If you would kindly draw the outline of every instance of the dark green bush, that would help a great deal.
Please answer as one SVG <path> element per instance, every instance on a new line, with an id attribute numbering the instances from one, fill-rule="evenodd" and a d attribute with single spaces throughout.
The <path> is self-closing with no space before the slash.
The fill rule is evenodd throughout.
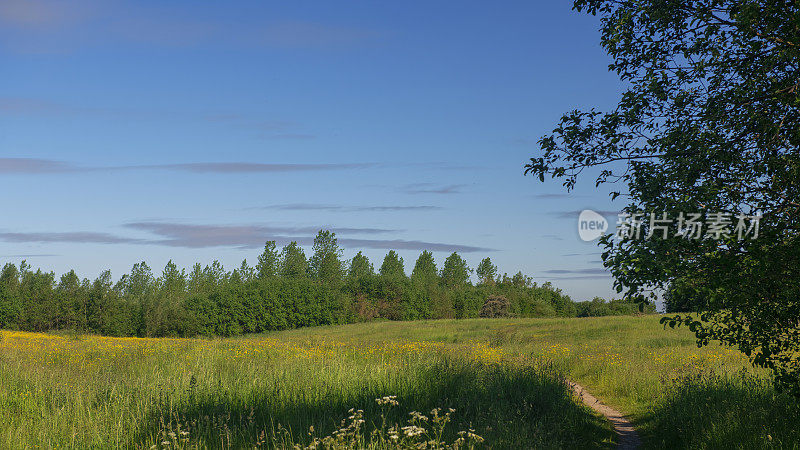
<path id="1" fill-rule="evenodd" d="M 499 295 L 494 296 L 489 296 L 485 302 L 479 313 L 479 317 L 484 318 L 499 318 L 510 317 L 510 303 L 507 298 Z"/>

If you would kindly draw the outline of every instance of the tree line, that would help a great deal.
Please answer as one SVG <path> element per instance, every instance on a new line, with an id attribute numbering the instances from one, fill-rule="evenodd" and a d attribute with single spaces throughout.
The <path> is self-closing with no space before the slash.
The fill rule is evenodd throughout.
<path id="1" fill-rule="evenodd" d="M 71 330 L 115 336 L 190 336 L 205 335 L 228 336 L 317 325 L 350 323 L 375 319 L 404 320 L 477 317 L 486 298 L 499 295 L 508 300 L 510 314 L 517 317 L 574 316 L 625 314 L 637 311 L 636 304 L 620 301 L 604 302 L 599 299 L 588 302 L 576 303 L 548 282 L 539 286 L 520 272 L 513 276 L 500 275 L 489 257 L 483 259 L 474 271 L 479 281 L 475 285 L 469 280 L 472 270 L 460 255 L 452 253 L 438 270 L 432 252 L 422 251 L 409 277 L 405 272 L 403 259 L 394 251 L 389 251 L 377 271 L 367 257 L 359 252 L 349 261 L 342 261 L 342 251 L 333 232 L 320 231 L 314 241 L 310 258 L 295 241 L 279 250 L 274 241 L 267 242 L 254 267 L 245 260 L 236 270 L 228 271 L 217 261 L 204 267 L 198 262 L 188 273 L 169 261 L 158 277 L 145 262 L 135 264 L 130 272 L 114 283 L 110 271 L 104 271 L 93 281 L 79 278 L 73 269 L 56 279 L 55 273 L 33 270 L 24 260 L 20 265 L 6 264 L 0 274 L 0 328 L 30 331 Z"/>

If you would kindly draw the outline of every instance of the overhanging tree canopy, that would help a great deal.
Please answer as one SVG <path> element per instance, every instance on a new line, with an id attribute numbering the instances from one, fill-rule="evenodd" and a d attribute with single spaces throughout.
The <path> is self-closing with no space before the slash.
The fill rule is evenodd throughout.
<path id="1" fill-rule="evenodd" d="M 778 384 L 800 394 L 800 237 L 800 3 L 795 1 L 689 0 L 576 0 L 573 8 L 602 17 L 602 44 L 612 59 L 611 68 L 629 85 L 613 111 L 573 111 L 564 115 L 553 133 L 539 140 L 542 152 L 527 163 L 525 172 L 544 181 L 547 176 L 561 179 L 570 190 L 583 171 L 597 170 L 596 184 L 620 182 L 624 187 L 611 195 L 627 199 L 626 212 L 665 212 L 674 219 L 680 213 L 762 215 L 758 238 L 739 239 L 735 234 L 718 238 L 687 239 L 674 236 L 666 239 L 603 238 L 604 260 L 616 278 L 616 288 L 634 299 L 680 280 L 682 286 L 692 286 L 702 295 L 706 308 L 700 316 L 676 316 L 669 324 L 689 324 L 702 346 L 712 339 L 737 346 L 759 365 L 773 369 Z"/>

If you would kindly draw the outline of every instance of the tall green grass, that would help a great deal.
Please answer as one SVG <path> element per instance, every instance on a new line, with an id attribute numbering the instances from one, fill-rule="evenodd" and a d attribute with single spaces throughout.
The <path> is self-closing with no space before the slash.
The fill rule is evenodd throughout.
<path id="1" fill-rule="evenodd" d="M 381 425 L 383 409 L 374 399 L 395 394 L 400 405 L 388 413 L 387 422 L 405 424 L 413 410 L 429 416 L 432 408 L 455 409 L 441 440 L 453 444 L 459 437 L 458 432 L 472 430 L 492 448 L 520 448 L 609 447 L 612 437 L 608 424 L 572 399 L 562 372 L 540 360 L 527 358 L 506 359 L 485 346 L 468 345 L 449 347 L 394 340 L 375 343 L 334 341 L 323 333 L 286 339 L 279 336 L 234 340 L 150 340 L 86 337 L 78 339 L 11 332 L 0 348 L 0 376 L 5 381 L 0 389 L 0 448 L 140 448 L 184 446 L 190 448 L 237 448 L 306 445 L 314 438 L 334 433 L 353 408 L 364 411 L 365 433 Z"/>
<path id="2" fill-rule="evenodd" d="M 456 409 L 441 439 L 453 444 L 461 431 L 474 430 L 489 448 L 608 448 L 614 438 L 607 423 L 573 399 L 564 379 L 575 380 L 605 402 L 629 414 L 650 448 L 800 448 L 800 411 L 796 400 L 773 390 L 767 373 L 753 369 L 738 351 L 715 346 L 697 349 L 693 336 L 685 330 L 663 329 L 655 316 L 572 319 L 521 319 L 384 322 L 312 328 L 221 340 L 117 339 L 86 336 L 55 336 L 5 332 L 0 345 L 0 448 L 146 448 L 166 442 L 197 448 L 277 447 L 309 444 L 313 438 L 334 434 L 352 409 L 363 410 L 366 434 L 382 425 L 380 397 L 396 395 L 400 405 L 386 416 L 389 423 L 405 424 L 413 410 L 428 415 L 433 408 Z"/>
<path id="3" fill-rule="evenodd" d="M 651 437 L 649 444 L 654 448 L 696 448 L 717 449 L 800 448 L 800 405 L 796 399 L 777 393 L 767 381 L 742 372 L 738 374 L 699 374 L 676 381 L 654 405 L 650 412 L 641 418 L 640 423 Z"/>
<path id="4" fill-rule="evenodd" d="M 360 341 L 405 339 L 454 344 L 479 341 L 510 355 L 521 355 L 547 361 L 606 403 L 628 414 L 643 436 L 647 448 L 800 448 L 800 401 L 773 389 L 769 373 L 753 367 L 738 350 L 714 345 L 698 348 L 694 336 L 688 330 L 665 328 L 658 323 L 659 316 L 607 317 L 593 318 L 460 320 L 405 323 L 374 323 L 353 327 L 329 327 L 325 331 L 308 329 L 295 330 L 282 335 L 285 340 L 322 333 L 331 338 Z"/>

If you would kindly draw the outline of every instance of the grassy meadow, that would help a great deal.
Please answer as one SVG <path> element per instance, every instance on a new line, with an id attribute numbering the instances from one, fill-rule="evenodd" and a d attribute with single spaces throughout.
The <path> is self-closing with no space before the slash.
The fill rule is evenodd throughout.
<path id="1" fill-rule="evenodd" d="M 615 408 L 630 414 L 648 448 L 800 448 L 800 409 L 793 400 L 772 390 L 767 374 L 753 369 L 737 351 L 715 346 L 698 349 L 689 331 L 660 328 L 657 316 L 572 319 L 489 319 L 406 322 L 383 322 L 311 328 L 226 339 L 149 339 L 0 332 L 0 448 L 237 448 L 350 445 L 379 448 L 428 442 L 479 448 L 613 448 L 614 436 L 608 423 L 573 398 L 565 379 L 572 379 Z"/>

